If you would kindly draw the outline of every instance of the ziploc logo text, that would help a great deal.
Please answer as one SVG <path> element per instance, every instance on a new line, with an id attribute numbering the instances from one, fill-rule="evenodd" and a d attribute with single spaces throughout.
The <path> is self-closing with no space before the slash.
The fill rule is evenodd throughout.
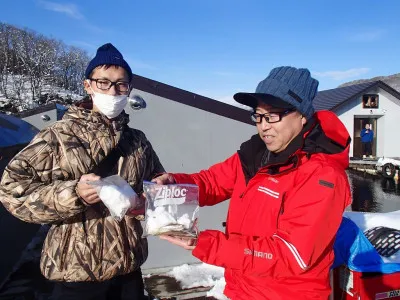
<path id="1" fill-rule="evenodd" d="M 154 204 L 156 207 L 160 206 L 169 205 L 173 205 L 173 204 L 177 205 L 185 203 L 187 191 L 187 189 L 174 186 L 170 187 L 169 186 L 165 186 L 161 188 L 157 188 L 156 196 L 155 196 L 154 200 Z"/>

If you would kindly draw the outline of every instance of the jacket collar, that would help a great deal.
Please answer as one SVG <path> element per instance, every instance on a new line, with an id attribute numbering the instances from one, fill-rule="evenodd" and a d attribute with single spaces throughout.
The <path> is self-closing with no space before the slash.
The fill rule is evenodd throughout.
<path id="1" fill-rule="evenodd" d="M 129 115 L 123 111 L 120 115 L 115 118 L 111 120 L 106 117 L 100 113 L 92 110 L 93 105 L 92 101 L 89 97 L 85 97 L 74 105 L 70 106 L 64 115 L 62 119 L 67 119 L 86 120 L 87 124 L 91 124 L 95 126 L 100 126 L 100 128 L 112 126 L 113 130 L 121 131 L 128 125 L 129 121 Z"/>

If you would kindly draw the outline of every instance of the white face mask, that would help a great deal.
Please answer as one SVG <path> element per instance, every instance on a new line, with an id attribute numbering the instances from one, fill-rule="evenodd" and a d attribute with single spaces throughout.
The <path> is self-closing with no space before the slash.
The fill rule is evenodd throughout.
<path id="1" fill-rule="evenodd" d="M 92 96 L 93 103 L 98 109 L 98 110 L 108 118 L 111 119 L 116 117 L 122 112 L 125 107 L 127 103 L 127 95 L 110 95 L 96 92 L 90 87 L 93 93 L 93 98 Z"/>

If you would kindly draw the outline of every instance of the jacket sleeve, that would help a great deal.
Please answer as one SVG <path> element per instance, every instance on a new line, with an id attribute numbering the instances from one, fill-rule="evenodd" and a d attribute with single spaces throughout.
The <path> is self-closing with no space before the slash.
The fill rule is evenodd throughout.
<path id="1" fill-rule="evenodd" d="M 333 255 L 332 250 L 335 236 L 340 224 L 345 207 L 350 203 L 350 190 L 346 174 L 340 174 L 330 168 L 323 168 L 318 172 L 314 173 L 294 187 L 295 191 L 290 201 L 292 206 L 286 208 L 280 218 L 277 232 L 271 236 L 263 237 L 246 236 L 237 234 L 226 235 L 219 231 L 207 230 L 200 234 L 197 245 L 192 254 L 206 263 L 228 268 L 240 270 L 245 273 L 264 276 L 293 276 L 304 272 L 321 262 L 321 257 L 328 255 Z"/>
<path id="2" fill-rule="evenodd" d="M 198 185 L 199 189 L 199 200 L 200 206 L 210 206 L 231 198 L 237 175 L 237 169 L 240 162 L 238 154 L 236 153 L 224 161 L 214 165 L 207 170 L 203 170 L 198 173 L 192 174 L 172 174 L 177 184 L 178 183 L 190 183 Z"/>
<path id="3" fill-rule="evenodd" d="M 362 129 L 360 133 L 360 137 L 362 137 L 366 134 L 364 129 Z"/>
<path id="4" fill-rule="evenodd" d="M 34 223 L 48 223 L 65 219 L 73 216 L 85 210 L 85 206 L 79 199 L 75 191 L 78 180 L 66 180 L 63 171 L 58 164 L 57 157 L 48 143 L 51 133 L 51 129 L 46 129 L 37 135 L 31 143 L 13 158 L 6 168 L 3 174 L 0 185 L 0 200 L 7 210 L 16 217 L 24 221 Z"/>

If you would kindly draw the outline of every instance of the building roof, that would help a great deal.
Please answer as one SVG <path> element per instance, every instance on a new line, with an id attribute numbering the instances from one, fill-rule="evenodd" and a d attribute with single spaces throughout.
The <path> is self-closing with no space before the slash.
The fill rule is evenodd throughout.
<path id="1" fill-rule="evenodd" d="M 345 102 L 359 97 L 368 90 L 378 87 L 383 89 L 399 99 L 400 99 L 400 93 L 382 81 L 378 80 L 379 81 L 373 81 L 337 88 L 318 92 L 317 96 L 313 99 L 313 104 L 316 111 L 323 110 L 332 110 L 340 105 Z"/>
<path id="2" fill-rule="evenodd" d="M 133 88 L 177 102 L 225 117 L 249 124 L 255 125 L 250 119 L 248 110 L 231 105 L 175 87 L 147 78 L 134 74 L 133 77 Z M 313 102 L 314 107 L 316 111 L 323 110 L 332 110 L 343 103 L 347 101 L 351 100 L 360 96 L 368 90 L 377 87 L 382 88 L 400 100 L 400 93 L 382 81 L 378 80 L 327 90 L 318 92 Z M 55 109 L 62 115 L 67 108 L 59 104 L 52 103 L 30 110 L 20 112 L 17 116 L 22 118 Z"/>
<path id="3" fill-rule="evenodd" d="M 16 116 L 20 118 L 23 118 L 42 113 L 56 109 L 58 114 L 62 115 L 67 109 L 67 107 L 63 105 L 56 103 L 50 103 L 45 105 L 44 105 L 31 109 L 19 112 L 20 113 L 13 114 Z"/>
<path id="4" fill-rule="evenodd" d="M 159 96 L 177 102 L 203 110 L 212 113 L 249 124 L 254 125 L 250 117 L 249 111 L 235 106 L 224 103 L 219 101 L 184 90 L 153 80 L 134 74 L 133 77 L 133 88 Z"/>

